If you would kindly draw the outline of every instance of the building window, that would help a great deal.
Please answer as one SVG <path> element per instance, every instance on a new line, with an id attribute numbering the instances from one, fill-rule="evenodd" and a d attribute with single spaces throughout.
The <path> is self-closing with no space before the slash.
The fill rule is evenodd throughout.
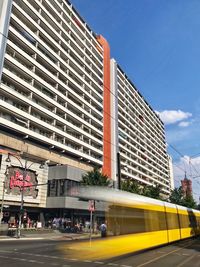
<path id="1" fill-rule="evenodd" d="M 80 183 L 79 182 L 67 179 L 53 179 L 49 181 L 48 186 L 47 197 L 68 196 L 73 196 L 75 192 L 77 187 L 78 187 Z"/>

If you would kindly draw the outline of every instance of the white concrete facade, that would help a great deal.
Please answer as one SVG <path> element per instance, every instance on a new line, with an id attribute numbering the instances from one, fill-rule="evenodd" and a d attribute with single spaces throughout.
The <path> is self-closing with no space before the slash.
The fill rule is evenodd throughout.
<path id="1" fill-rule="evenodd" d="M 54 147 L 62 152 L 66 152 L 71 155 L 89 161 L 98 166 L 102 166 L 102 121 L 103 115 L 102 78 L 103 58 L 100 52 L 101 48 L 93 34 L 81 20 L 72 7 L 65 1 L 21 1 L 13 1 L 12 11 L 10 21 L 7 44 L 2 75 L 0 103 L 0 124 L 34 140 L 44 143 L 50 147 Z"/>
<path id="2" fill-rule="evenodd" d="M 104 142 L 103 131 L 104 127 L 103 122 L 104 116 L 103 103 L 104 67 L 103 48 L 99 43 L 95 34 L 83 20 L 68 1 L 60 0 L 47 0 L 43 1 L 35 0 L 4 0 L 0 6 L 2 27 L 0 34 L 0 75 L 2 72 L 0 88 L 0 145 L 4 150 L 19 153 L 23 164 L 26 157 L 30 163 L 36 162 L 31 166 L 38 174 L 38 183 L 48 182 L 48 169 L 39 170 L 39 164 L 47 160 L 52 164 L 69 165 L 82 170 L 87 171 L 96 166 L 103 168 L 103 150 Z M 121 69 L 115 60 L 111 58 L 110 65 L 110 101 L 111 116 L 110 120 L 111 128 L 111 178 L 117 185 L 118 170 L 117 155 L 120 151 L 122 179 L 131 178 L 136 180 L 143 185 L 162 185 L 164 194 L 169 194 L 172 182 L 170 176 L 168 156 L 166 150 L 165 136 L 163 123 Z M 46 203 L 47 187 L 39 188 L 40 194 L 37 199 L 26 198 L 24 202 L 33 207 L 45 207 Z M 15 205 L 20 205 L 20 196 L 5 195 L 5 200 Z M 4 153 L 1 162 L 1 175 L 5 178 L 6 165 Z M 12 166 L 20 164 L 12 158 Z M 0 182 L 0 199 L 3 188 Z"/>
<path id="3" fill-rule="evenodd" d="M 113 97 L 118 106 L 118 113 L 117 118 L 114 111 L 112 115 L 113 120 L 117 120 L 118 128 L 118 140 L 120 155 L 121 175 L 121 179 L 133 179 L 138 181 L 142 185 L 161 185 L 164 194 L 169 194 L 171 187 L 171 175 L 169 171 L 169 161 L 166 148 L 165 133 L 163 122 L 160 119 L 126 75 L 118 65 L 116 67 L 116 63 L 113 59 L 111 62 L 111 76 L 115 76 L 114 82 L 111 82 L 111 90 Z"/>

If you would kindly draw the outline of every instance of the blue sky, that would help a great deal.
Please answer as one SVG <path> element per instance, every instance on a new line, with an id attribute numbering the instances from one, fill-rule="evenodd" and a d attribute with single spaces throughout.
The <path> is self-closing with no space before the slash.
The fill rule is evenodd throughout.
<path id="1" fill-rule="evenodd" d="M 71 2 L 82 17 L 88 24 L 95 33 L 103 35 L 110 44 L 111 52 L 111 56 L 115 58 L 123 70 L 155 111 L 159 112 L 160 115 L 165 124 L 167 143 L 170 145 L 168 151 L 172 157 L 175 164 L 174 172 L 176 186 L 180 185 L 179 180 L 184 177 L 184 170 L 186 170 L 188 178 L 192 178 L 195 189 L 196 200 L 200 193 L 200 178 L 194 178 L 192 177 L 200 175 L 200 157 L 189 158 L 194 155 L 200 154 L 200 44 L 200 0 L 88 0 L 71 0 Z M 177 153 L 174 148 L 179 152 Z"/>

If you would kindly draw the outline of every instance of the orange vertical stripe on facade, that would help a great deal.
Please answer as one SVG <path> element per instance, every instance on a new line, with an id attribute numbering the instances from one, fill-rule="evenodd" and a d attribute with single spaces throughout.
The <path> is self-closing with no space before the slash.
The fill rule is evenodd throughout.
<path id="1" fill-rule="evenodd" d="M 110 98 L 111 100 L 110 91 L 110 48 L 108 43 L 100 34 L 97 38 L 98 42 L 100 43 L 103 48 L 103 60 L 104 72 L 103 70 L 104 77 L 103 82 L 104 80 L 103 93 L 103 170 L 102 170 L 104 174 L 108 175 L 109 178 L 111 178 L 111 115 Z"/>

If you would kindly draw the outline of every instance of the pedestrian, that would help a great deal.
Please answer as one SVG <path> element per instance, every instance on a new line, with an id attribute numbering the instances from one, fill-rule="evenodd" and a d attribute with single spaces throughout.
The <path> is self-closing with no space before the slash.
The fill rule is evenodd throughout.
<path id="1" fill-rule="evenodd" d="M 106 237 L 107 233 L 107 225 L 104 223 L 103 222 L 100 226 L 101 237 L 104 238 L 102 237 Z"/>

